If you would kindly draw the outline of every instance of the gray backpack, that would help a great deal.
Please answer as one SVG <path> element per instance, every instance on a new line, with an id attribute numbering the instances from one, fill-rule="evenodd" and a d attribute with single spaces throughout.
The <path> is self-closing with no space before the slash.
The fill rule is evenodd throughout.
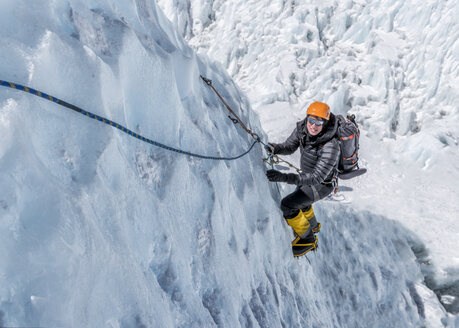
<path id="1" fill-rule="evenodd" d="M 348 115 L 346 119 L 341 115 L 337 115 L 338 123 L 337 136 L 339 140 L 340 148 L 340 157 L 338 167 L 338 177 L 342 179 L 349 179 L 365 173 L 367 169 L 360 169 L 358 166 L 358 161 L 359 139 L 360 134 L 358 126 L 355 120 L 355 115 Z"/>

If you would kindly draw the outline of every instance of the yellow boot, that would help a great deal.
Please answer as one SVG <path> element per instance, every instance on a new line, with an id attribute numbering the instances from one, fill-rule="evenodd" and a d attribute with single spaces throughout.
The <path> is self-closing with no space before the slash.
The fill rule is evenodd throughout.
<path id="1" fill-rule="evenodd" d="M 317 222 L 312 206 L 312 204 L 307 211 L 303 212 L 305 217 L 308 221 L 312 227 L 312 229 L 313 233 L 317 233 L 319 232 L 321 228 L 321 224 Z"/>
<path id="2" fill-rule="evenodd" d="M 294 232 L 299 236 L 303 236 L 308 230 L 310 226 L 309 220 L 305 217 L 304 213 L 300 210 L 299 209 L 299 213 L 296 217 L 289 219 L 286 218 L 287 224 L 291 226 Z"/>
<path id="3" fill-rule="evenodd" d="M 318 245 L 318 241 L 317 236 L 312 233 L 320 230 L 320 226 L 315 219 L 314 213 L 311 206 L 306 212 L 299 211 L 299 214 L 295 217 L 291 219 L 286 219 L 288 224 L 291 226 L 297 236 L 292 242 L 292 250 L 294 257 L 298 257 L 304 255 L 308 252 L 316 249 Z M 311 224 L 309 221 L 316 224 L 315 229 L 311 229 Z"/>
<path id="4" fill-rule="evenodd" d="M 292 250 L 294 257 L 298 257 L 304 255 L 309 251 L 317 249 L 318 245 L 318 238 L 314 234 L 310 234 L 304 239 L 299 238 L 301 237 L 297 237 L 292 243 Z"/>

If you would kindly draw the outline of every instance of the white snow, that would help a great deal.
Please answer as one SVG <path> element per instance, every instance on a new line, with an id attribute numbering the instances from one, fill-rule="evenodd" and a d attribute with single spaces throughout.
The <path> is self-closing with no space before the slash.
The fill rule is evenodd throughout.
<path id="1" fill-rule="evenodd" d="M 457 232 L 457 192 L 451 183 L 457 175 L 457 58 L 457 6 L 452 2 L 429 2 L 421 7 L 414 2 L 394 3 L 337 2 L 325 1 L 318 5 L 279 1 L 158 1 L 173 23 L 169 21 L 155 2 L 144 0 L 4 1 L 0 2 L 0 79 L 32 87 L 119 123 L 159 143 L 206 155 L 231 156 L 247 151 L 253 139 L 228 119 L 226 109 L 198 75 L 207 76 L 245 123 L 267 141 L 281 141 L 304 114 L 304 106 L 313 99 L 328 101 L 339 114 L 352 108 L 362 126 L 362 156 L 369 173 L 347 185 L 355 190 L 345 194 L 353 203 L 321 202 L 314 207 L 323 228 L 319 235 L 319 251 L 294 261 L 289 244 L 293 235 L 281 217 L 278 188 L 266 180 L 262 146 L 257 145 L 250 154 L 236 161 L 205 161 L 153 147 L 112 128 L 33 95 L 0 86 L 0 326 L 81 327 L 395 327 L 454 327 L 458 317 L 448 313 L 425 281 L 425 275 L 434 280 L 433 286 L 444 287 L 458 279 Z M 454 303 L 456 295 L 442 293 L 443 304 Z M 293 187 L 281 186 L 283 196 Z"/>
<path id="2" fill-rule="evenodd" d="M 459 177 L 458 142 L 459 134 L 458 41 L 459 31 L 457 19 L 459 8 L 456 2 L 440 1 L 429 1 L 421 5 L 415 1 L 322 1 L 318 3 L 310 1 L 217 1 L 204 1 L 212 4 L 212 22 L 205 28 L 199 25 L 190 27 L 194 34 L 183 34 L 197 50 L 222 63 L 246 93 L 258 114 L 263 127 L 272 141 L 283 141 L 294 127 L 294 122 L 304 117 L 306 106 L 314 100 L 322 100 L 330 104 L 335 113 L 343 114 L 349 111 L 357 116 L 362 132 L 361 158 L 370 171 L 366 176 L 343 184 L 351 186 L 355 191 L 345 195 L 354 208 L 365 209 L 397 221 L 417 235 L 428 248 L 429 259 L 435 268 L 430 279 L 436 288 L 458 285 L 459 255 L 458 249 L 459 231 L 459 194 L 454 183 Z M 192 24 L 198 16 L 196 2 L 183 0 L 180 5 L 189 8 L 186 21 Z M 177 10 L 170 0 L 159 0 L 172 20 L 177 19 Z"/>

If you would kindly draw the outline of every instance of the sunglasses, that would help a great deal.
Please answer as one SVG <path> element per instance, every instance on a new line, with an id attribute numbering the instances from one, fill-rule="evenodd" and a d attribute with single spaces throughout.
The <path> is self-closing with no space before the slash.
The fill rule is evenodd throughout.
<path id="1" fill-rule="evenodd" d="M 308 117 L 307 119 L 308 123 L 312 125 L 315 124 L 317 126 L 321 126 L 326 122 L 322 120 L 318 120 L 311 117 Z"/>

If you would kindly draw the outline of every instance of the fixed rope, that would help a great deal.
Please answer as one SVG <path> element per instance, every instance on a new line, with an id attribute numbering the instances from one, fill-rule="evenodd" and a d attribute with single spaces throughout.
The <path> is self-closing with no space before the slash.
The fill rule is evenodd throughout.
<path id="1" fill-rule="evenodd" d="M 295 170 L 299 173 L 301 172 L 301 170 L 289 162 L 283 159 L 277 155 L 272 153 L 268 153 L 268 157 L 263 159 L 264 162 L 272 166 L 276 164 L 284 163 L 290 167 L 291 168 Z"/>
<path id="2" fill-rule="evenodd" d="M 242 121 L 231 108 L 220 94 L 213 85 L 211 80 L 200 75 L 201 79 L 212 89 L 222 102 L 230 113 L 236 118 L 232 118 L 230 115 L 229 118 L 235 123 L 236 123 L 240 124 L 242 128 L 258 142 L 260 142 L 264 144 L 258 135 L 246 127 L 246 126 Z"/>
<path id="3" fill-rule="evenodd" d="M 204 159 L 215 160 L 234 160 L 242 157 L 249 153 L 257 142 L 260 142 L 259 139 L 254 141 L 248 150 L 238 156 L 230 157 L 223 157 L 202 155 L 186 151 L 168 146 L 142 136 L 119 124 L 96 114 L 83 110 L 83 109 L 52 96 L 38 90 L 18 84 L 1 80 L 0 81 L 0 85 L 6 87 L 26 92 L 42 98 L 79 113 L 88 117 L 116 128 L 129 135 L 142 141 L 161 148 L 181 154 Z"/>
<path id="4" fill-rule="evenodd" d="M 233 119 L 230 115 L 229 118 L 235 123 L 240 124 L 242 128 L 258 142 L 269 148 L 270 146 L 263 142 L 257 134 L 252 131 L 248 128 L 246 126 L 242 121 L 231 108 L 213 85 L 211 80 L 201 75 L 200 74 L 201 79 L 212 89 L 222 102 L 230 113 L 235 117 Z M 301 170 L 282 158 L 275 154 L 271 153 L 268 153 L 268 157 L 262 160 L 273 167 L 274 164 L 284 163 L 299 173 L 301 172 Z"/>

